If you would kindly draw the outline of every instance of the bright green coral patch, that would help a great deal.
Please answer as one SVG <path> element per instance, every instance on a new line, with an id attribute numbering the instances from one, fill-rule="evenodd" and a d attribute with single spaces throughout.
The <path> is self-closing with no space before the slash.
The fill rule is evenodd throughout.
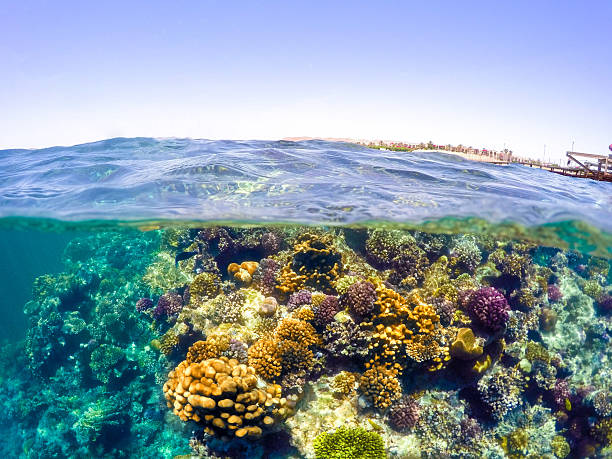
<path id="1" fill-rule="evenodd" d="M 353 428 L 341 427 L 333 433 L 322 432 L 315 440 L 314 447 L 316 459 L 382 459 L 386 458 L 384 443 L 382 438 L 378 433 L 366 430 L 362 428 Z"/>

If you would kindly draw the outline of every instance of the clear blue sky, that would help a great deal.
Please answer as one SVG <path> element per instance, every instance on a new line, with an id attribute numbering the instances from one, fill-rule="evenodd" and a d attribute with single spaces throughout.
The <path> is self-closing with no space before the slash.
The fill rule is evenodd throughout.
<path id="1" fill-rule="evenodd" d="M 323 136 L 428 141 L 500 148 L 505 144 L 519 153 L 542 154 L 546 143 L 548 152 L 559 158 L 575 139 L 575 150 L 603 153 L 612 141 L 612 1 L 486 1 L 378 2 L 253 2 L 227 1 L 125 2 L 41 1 L 3 2 L 0 12 L 0 148 L 73 144 L 115 136 L 182 136 L 206 138 L 278 138 L 286 136 Z"/>

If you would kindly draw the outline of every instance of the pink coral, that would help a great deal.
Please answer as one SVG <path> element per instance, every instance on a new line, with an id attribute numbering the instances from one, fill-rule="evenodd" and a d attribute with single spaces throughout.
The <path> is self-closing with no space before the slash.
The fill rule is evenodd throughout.
<path id="1" fill-rule="evenodd" d="M 509 318 L 509 313 L 510 308 L 508 302 L 501 292 L 492 287 L 485 287 L 474 292 L 470 295 L 468 303 L 468 310 L 474 319 L 487 330 L 494 332 L 501 330 L 506 324 Z"/>

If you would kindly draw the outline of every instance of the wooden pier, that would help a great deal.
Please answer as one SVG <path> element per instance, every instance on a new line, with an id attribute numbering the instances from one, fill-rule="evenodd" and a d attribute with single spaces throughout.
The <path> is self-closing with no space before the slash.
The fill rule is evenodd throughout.
<path id="1" fill-rule="evenodd" d="M 568 167 L 535 161 L 514 159 L 513 161 L 491 161 L 491 163 L 498 164 L 522 164 L 526 166 L 547 170 L 551 172 L 566 176 L 585 178 L 601 181 L 612 182 L 612 155 L 607 156 L 569 151 L 565 153 L 568 160 Z M 570 167 L 572 163 L 578 164 L 576 166 Z"/>

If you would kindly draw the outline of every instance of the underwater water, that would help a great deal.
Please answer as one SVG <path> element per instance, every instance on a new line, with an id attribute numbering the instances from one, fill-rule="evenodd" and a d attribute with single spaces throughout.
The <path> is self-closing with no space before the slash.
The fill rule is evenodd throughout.
<path id="1" fill-rule="evenodd" d="M 241 142 L 139 139 L 115 139 L 72 147 L 0 151 L 0 333 L 0 452 L 9 458 L 448 458 L 612 458 L 612 213 L 612 184 L 569 178 L 516 165 L 504 167 L 471 162 L 447 154 L 382 152 L 354 145 L 324 142 Z"/>

